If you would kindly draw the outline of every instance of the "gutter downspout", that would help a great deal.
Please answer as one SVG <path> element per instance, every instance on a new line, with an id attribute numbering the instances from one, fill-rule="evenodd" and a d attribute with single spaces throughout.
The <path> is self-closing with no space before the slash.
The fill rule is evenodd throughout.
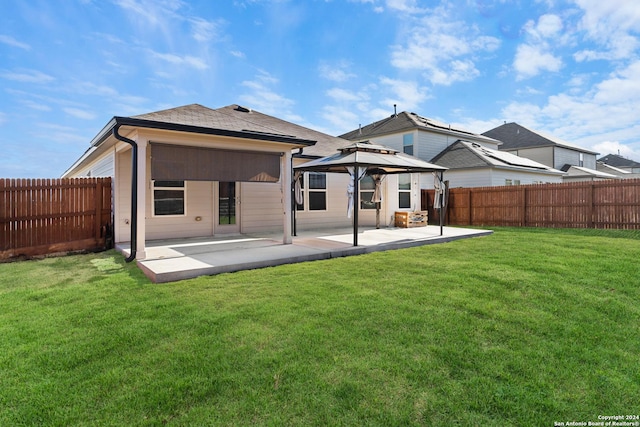
<path id="1" fill-rule="evenodd" d="M 112 131 L 113 136 L 118 140 L 130 144 L 132 147 L 132 170 L 131 193 L 131 254 L 124 260 L 128 263 L 132 261 L 136 258 L 137 242 L 137 192 L 138 170 L 138 147 L 136 142 L 123 136 L 117 132 L 122 125 L 117 122 Z"/>

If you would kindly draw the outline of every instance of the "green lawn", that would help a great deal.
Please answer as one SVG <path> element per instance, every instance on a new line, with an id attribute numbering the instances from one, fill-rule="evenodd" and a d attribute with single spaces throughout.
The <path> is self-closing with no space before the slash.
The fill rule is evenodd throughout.
<path id="1" fill-rule="evenodd" d="M 214 276 L 161 285 L 151 284 L 139 271 L 114 252 L 0 264 L 0 425 L 368 425 L 553 426 L 555 422 L 598 421 L 598 415 L 640 414 L 640 233 L 623 231 L 499 229 L 491 236 L 430 246 Z"/>

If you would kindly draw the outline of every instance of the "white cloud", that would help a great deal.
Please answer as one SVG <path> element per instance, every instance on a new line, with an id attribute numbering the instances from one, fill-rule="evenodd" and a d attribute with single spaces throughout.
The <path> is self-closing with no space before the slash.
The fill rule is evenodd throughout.
<path id="1" fill-rule="evenodd" d="M 379 82 L 384 86 L 388 87 L 391 93 L 391 96 L 378 102 L 383 106 L 387 106 L 391 110 L 393 104 L 397 104 L 399 111 L 410 111 L 416 109 L 422 102 L 428 98 L 427 89 L 419 86 L 417 82 L 413 81 L 407 81 L 392 79 L 386 77 L 382 77 Z"/>
<path id="2" fill-rule="evenodd" d="M 208 21 L 201 18 L 190 18 L 189 21 L 192 27 L 192 35 L 195 40 L 200 42 L 207 43 L 205 42 L 215 41 L 221 37 L 221 27 L 225 21 L 220 20 L 216 21 Z"/>
<path id="3" fill-rule="evenodd" d="M 525 44 L 518 46 L 513 64 L 517 74 L 517 80 L 521 80 L 535 76 L 544 71 L 556 72 L 560 70 L 563 64 L 561 59 L 548 52 L 545 52 L 543 46 L 534 46 Z"/>
<path id="4" fill-rule="evenodd" d="M 173 54 L 167 53 L 161 53 L 150 51 L 151 55 L 156 58 L 175 65 L 184 66 L 200 70 L 204 70 L 210 67 L 208 65 L 203 59 L 193 56 L 189 55 L 181 56 Z"/>
<path id="5" fill-rule="evenodd" d="M 85 120 L 92 120 L 96 118 L 95 114 L 84 109 L 73 108 L 67 107 L 69 108 L 63 108 L 63 111 L 69 115 L 73 117 Z"/>
<path id="6" fill-rule="evenodd" d="M 640 43 L 634 34 L 640 31 L 640 9 L 636 2 L 625 0 L 575 0 L 577 5 L 582 9 L 584 13 L 578 27 L 585 32 L 588 38 L 597 43 L 597 49 L 584 49 L 576 53 L 574 57 L 577 61 L 626 59 L 633 55 L 634 51 L 640 47 Z"/>
<path id="7" fill-rule="evenodd" d="M 418 13 L 424 13 L 425 9 L 418 7 L 416 0 L 386 0 L 386 5 L 388 9 L 400 11 L 401 12 L 413 14 Z"/>
<path id="8" fill-rule="evenodd" d="M 479 55 L 497 50 L 500 45 L 500 40 L 494 37 L 481 35 L 477 27 L 468 25 L 464 22 L 456 20 L 454 11 L 443 7 L 437 7 L 417 19 L 405 18 L 407 24 L 404 33 L 401 37 L 406 39 L 402 42 L 392 46 L 391 59 L 391 64 L 401 70 L 417 70 L 424 71 L 424 76 L 434 84 L 449 85 L 458 81 L 469 81 L 481 74 L 475 65 Z"/>
<path id="9" fill-rule="evenodd" d="M 640 147 L 634 149 L 628 145 L 622 144 L 618 141 L 604 141 L 593 145 L 591 148 L 602 156 L 609 154 L 618 154 L 623 157 L 631 159 L 636 161 L 640 161 Z"/>
<path id="10" fill-rule="evenodd" d="M 549 96 L 543 105 L 537 105 L 530 102 L 525 103 L 513 102 L 506 106 L 502 112 L 503 118 L 509 122 L 514 121 L 537 130 L 544 131 L 567 141 L 586 147 L 594 147 L 606 141 L 617 141 L 622 144 L 637 144 L 640 131 L 637 113 L 637 101 L 640 97 L 640 59 L 620 69 L 598 83 L 580 91 L 570 87 L 569 92 Z"/>
<path id="11" fill-rule="evenodd" d="M 347 90 L 339 88 L 333 88 L 329 90 L 325 94 L 336 101 L 343 102 L 354 102 L 362 100 L 362 96 Z"/>
<path id="12" fill-rule="evenodd" d="M 21 42 L 10 36 L 0 34 L 0 43 L 3 43 L 7 45 L 20 48 L 26 50 L 30 50 L 31 46 L 26 43 Z"/>
<path id="13" fill-rule="evenodd" d="M 527 30 L 530 34 L 540 38 L 547 39 L 555 36 L 559 34 L 563 27 L 562 19 L 558 16 L 553 14 L 546 14 L 539 17 L 537 24 L 533 24 L 532 21 L 529 21 Z"/>
<path id="14" fill-rule="evenodd" d="M 245 58 L 245 54 L 241 51 L 235 50 L 233 50 L 229 52 L 231 55 L 237 58 Z"/>
<path id="15" fill-rule="evenodd" d="M 354 73 L 350 72 L 351 64 L 346 61 L 340 61 L 334 64 L 330 64 L 326 62 L 321 62 L 319 69 L 320 76 L 325 79 L 336 82 L 343 82 L 355 77 L 357 76 Z"/>
<path id="16" fill-rule="evenodd" d="M 552 14 L 544 14 L 538 18 L 537 22 L 533 20 L 529 20 L 524 26 L 525 42 L 517 47 L 515 57 L 513 63 L 513 67 L 517 74 L 515 79 L 520 80 L 527 79 L 538 75 L 543 72 L 558 72 L 564 65 L 560 56 L 554 54 L 554 49 L 568 44 L 571 40 L 570 35 L 562 33 L 564 25 L 562 20 L 559 16 Z"/>
<path id="17" fill-rule="evenodd" d="M 49 83 L 55 80 L 55 78 L 49 75 L 36 70 L 21 70 L 17 71 L 4 71 L 0 72 L 0 77 L 10 80 L 15 81 L 26 83 L 33 83 L 44 84 Z"/>
<path id="18" fill-rule="evenodd" d="M 303 119 L 292 110 L 296 102 L 276 92 L 275 88 L 278 84 L 279 80 L 264 70 L 260 70 L 257 76 L 252 80 L 243 81 L 241 85 L 251 91 L 243 94 L 239 98 L 246 106 L 257 110 L 263 113 L 276 116 L 293 122 L 300 123 Z"/>

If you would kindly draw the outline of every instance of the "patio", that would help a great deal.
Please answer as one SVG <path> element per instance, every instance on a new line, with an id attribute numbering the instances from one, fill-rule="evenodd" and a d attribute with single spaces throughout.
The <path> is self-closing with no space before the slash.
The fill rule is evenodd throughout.
<path id="1" fill-rule="evenodd" d="M 373 252 L 405 248 L 431 244 L 450 242 L 455 240 L 492 234 L 491 230 L 479 230 L 449 227 L 444 227 L 442 237 L 438 225 L 413 228 L 359 228 L 359 246 L 354 247 L 352 229 L 348 228 L 298 232 L 291 245 L 283 245 L 280 234 L 256 236 L 239 235 L 211 238 L 198 238 L 163 240 L 147 242 L 146 252 L 147 258 L 143 260 L 138 260 L 138 267 L 155 283 L 163 283 L 208 275 L 274 266 L 286 264 L 357 255 Z M 127 256 L 130 251 L 128 244 L 117 247 Z"/>

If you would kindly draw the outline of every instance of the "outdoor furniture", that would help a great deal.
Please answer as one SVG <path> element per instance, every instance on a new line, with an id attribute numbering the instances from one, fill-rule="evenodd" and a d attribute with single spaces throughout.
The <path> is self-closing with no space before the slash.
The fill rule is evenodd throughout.
<path id="1" fill-rule="evenodd" d="M 417 211 L 411 212 L 395 211 L 395 226 L 402 228 L 407 228 L 427 226 L 428 216 L 428 211 Z"/>

